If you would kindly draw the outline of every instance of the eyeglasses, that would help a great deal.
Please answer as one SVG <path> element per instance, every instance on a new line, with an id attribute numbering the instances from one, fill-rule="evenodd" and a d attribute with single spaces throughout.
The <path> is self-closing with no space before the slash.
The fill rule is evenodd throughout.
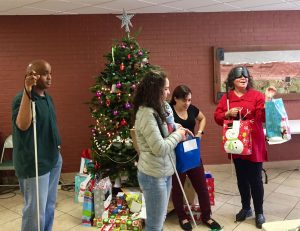
<path id="1" fill-rule="evenodd" d="M 235 69 L 234 67 L 233 74 L 235 79 L 243 77 L 248 78 L 249 78 L 249 73 L 246 67 L 236 67 Z"/>

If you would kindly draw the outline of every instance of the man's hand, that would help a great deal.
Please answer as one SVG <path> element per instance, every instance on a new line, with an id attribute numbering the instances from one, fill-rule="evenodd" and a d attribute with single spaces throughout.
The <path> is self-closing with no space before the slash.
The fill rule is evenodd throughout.
<path id="1" fill-rule="evenodd" d="M 32 87 L 36 85 L 39 78 L 40 78 L 40 74 L 39 76 L 35 71 L 32 71 L 26 75 L 25 78 L 25 87 L 26 91 L 31 92 L 32 88 Z"/>

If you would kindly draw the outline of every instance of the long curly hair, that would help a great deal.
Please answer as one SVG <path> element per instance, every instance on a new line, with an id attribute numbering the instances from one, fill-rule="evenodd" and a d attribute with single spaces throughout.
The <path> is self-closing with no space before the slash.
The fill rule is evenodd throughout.
<path id="1" fill-rule="evenodd" d="M 227 78 L 226 83 L 229 89 L 233 90 L 234 88 L 234 80 L 242 76 L 245 76 L 243 77 L 248 78 L 248 83 L 246 88 L 247 90 L 251 88 L 253 88 L 253 79 L 251 75 L 250 74 L 249 70 L 244 66 L 237 66 L 233 68 L 232 68 L 229 73 Z"/>
<path id="2" fill-rule="evenodd" d="M 140 106 L 143 106 L 153 108 L 158 114 L 162 121 L 165 121 L 163 102 L 163 93 L 166 81 L 167 78 L 165 73 L 163 71 L 159 70 L 151 70 L 146 73 L 145 74 L 143 78 L 137 87 L 132 101 L 134 106 L 133 109 L 134 114 L 133 116 L 135 121 L 135 117 L 138 110 Z"/>

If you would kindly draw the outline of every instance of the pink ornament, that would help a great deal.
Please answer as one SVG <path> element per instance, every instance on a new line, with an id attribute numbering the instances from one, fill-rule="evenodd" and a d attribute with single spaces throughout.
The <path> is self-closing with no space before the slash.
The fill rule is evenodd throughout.
<path id="1" fill-rule="evenodd" d="M 122 85 L 119 81 L 116 85 L 116 89 L 117 87 L 118 89 L 122 87 Z"/>
<path id="2" fill-rule="evenodd" d="M 120 113 L 116 110 L 114 110 L 113 113 L 114 116 L 116 116 Z"/>
<path id="3" fill-rule="evenodd" d="M 101 97 L 102 93 L 103 92 L 97 91 L 96 94 L 97 97 Z"/>

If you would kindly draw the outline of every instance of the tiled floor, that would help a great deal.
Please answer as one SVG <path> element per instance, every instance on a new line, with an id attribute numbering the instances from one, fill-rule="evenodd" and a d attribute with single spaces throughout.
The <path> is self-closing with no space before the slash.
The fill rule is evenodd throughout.
<path id="1" fill-rule="evenodd" d="M 265 193 L 264 208 L 267 221 L 273 221 L 291 219 L 300 219 L 300 160 L 295 161 L 290 161 L 266 163 L 264 167 L 267 171 L 269 180 L 268 184 L 265 184 Z M 207 165 L 206 170 L 211 171 L 215 179 L 216 195 L 216 204 L 212 207 L 214 219 L 224 226 L 223 230 L 228 231 L 232 230 L 237 231 L 249 231 L 256 230 L 253 217 L 241 223 L 234 223 L 234 216 L 240 209 L 240 198 L 238 194 L 235 176 L 231 175 L 232 170 L 230 165 Z M 67 230 L 74 231 L 79 231 L 99 230 L 92 227 L 85 227 L 81 226 L 81 206 L 73 201 L 74 192 L 70 192 L 59 190 L 58 194 L 58 198 L 53 231 L 63 231 Z M 20 230 L 22 211 L 22 197 L 19 191 L 15 191 L 15 193 L 0 195 L 0 231 L 13 231 Z M 177 231 L 181 230 L 178 224 L 176 215 L 170 212 L 165 223 L 164 230 L 169 231 Z M 65 183 L 72 182 L 72 174 L 63 174 L 62 178 Z M 207 231 L 209 229 L 201 224 L 193 230 Z"/>

